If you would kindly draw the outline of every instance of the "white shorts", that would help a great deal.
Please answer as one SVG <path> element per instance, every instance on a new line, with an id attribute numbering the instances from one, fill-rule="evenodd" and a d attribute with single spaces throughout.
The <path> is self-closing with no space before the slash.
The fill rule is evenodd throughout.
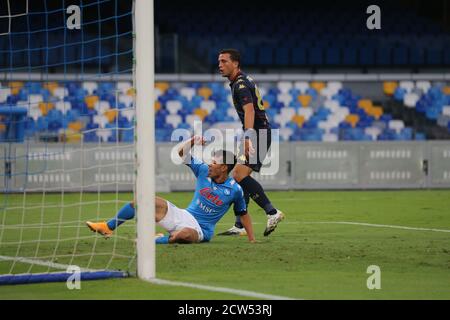
<path id="1" fill-rule="evenodd" d="M 198 234 L 200 243 L 203 239 L 203 233 L 201 228 L 197 221 L 187 210 L 178 208 L 170 202 L 166 201 L 168 206 L 168 210 L 165 217 L 157 223 L 157 224 L 165 229 L 170 233 L 180 230 L 184 228 L 190 228 L 196 230 Z"/>

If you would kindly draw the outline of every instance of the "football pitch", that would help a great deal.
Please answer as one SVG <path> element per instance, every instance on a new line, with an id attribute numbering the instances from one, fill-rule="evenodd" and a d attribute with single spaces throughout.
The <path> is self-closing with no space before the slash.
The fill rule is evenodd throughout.
<path id="1" fill-rule="evenodd" d="M 273 203 L 286 214 L 286 218 L 269 237 L 262 237 L 266 220 L 264 212 L 251 201 L 250 209 L 258 244 L 249 244 L 246 237 L 215 236 L 211 242 L 193 245 L 158 245 L 156 251 L 157 278 L 162 279 L 298 299 L 450 299 L 450 190 L 415 190 L 411 191 L 297 191 L 267 192 Z M 123 203 L 131 198 L 132 194 L 85 194 L 45 195 L 27 195 L 25 199 L 17 195 L 2 195 L 2 203 L 13 209 L 0 212 L 1 230 L 0 256 L 49 258 L 52 262 L 64 264 L 78 264 L 83 267 L 135 270 L 135 221 L 128 222 L 110 239 L 106 240 L 88 230 L 82 221 L 100 218 L 109 219 Z M 55 283 L 0 286 L 0 299 L 250 299 L 233 291 L 226 293 L 200 289 L 147 283 L 131 277 L 125 279 L 82 281 L 80 290 L 68 290 L 65 283 Z M 180 207 L 185 207 L 191 200 L 192 192 L 158 194 Z M 369 266 L 378 266 L 380 289 L 369 289 L 366 282 L 373 274 L 367 272 Z M 40 272 L 50 270 L 44 266 L 31 266 L 16 261 L 13 272 Z M 217 225 L 216 234 L 232 226 L 234 216 L 231 209 Z M 12 261 L 0 261 L 0 274 L 10 273 Z M 38 245 L 32 239 L 46 240 Z M 28 226 L 15 228 L 11 226 Z"/>

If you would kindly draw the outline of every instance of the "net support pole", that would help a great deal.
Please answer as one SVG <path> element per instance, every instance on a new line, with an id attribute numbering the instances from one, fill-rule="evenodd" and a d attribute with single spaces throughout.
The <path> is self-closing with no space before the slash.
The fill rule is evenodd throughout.
<path id="1" fill-rule="evenodd" d="M 136 175 L 137 242 L 137 274 L 140 279 L 148 281 L 155 278 L 155 204 L 155 172 L 154 105 L 154 15 L 154 0 L 135 0 L 134 12 L 135 22 L 135 64 L 136 108 Z"/>

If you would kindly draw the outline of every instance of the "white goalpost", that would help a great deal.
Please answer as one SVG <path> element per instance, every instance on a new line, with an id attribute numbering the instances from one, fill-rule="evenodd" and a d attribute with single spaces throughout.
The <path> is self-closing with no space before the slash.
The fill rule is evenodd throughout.
<path id="1" fill-rule="evenodd" d="M 136 187 L 137 221 L 137 265 L 138 277 L 144 280 L 155 278 L 155 243 L 154 239 L 155 221 L 155 154 L 155 141 L 153 101 L 154 73 L 154 35 L 153 0 L 136 0 L 135 4 L 136 64 L 136 127 L 137 136 L 136 143 L 137 166 Z"/>

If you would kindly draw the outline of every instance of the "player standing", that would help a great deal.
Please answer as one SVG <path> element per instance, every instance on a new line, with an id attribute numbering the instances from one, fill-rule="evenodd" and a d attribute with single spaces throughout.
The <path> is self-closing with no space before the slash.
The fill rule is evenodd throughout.
<path id="1" fill-rule="evenodd" d="M 250 197 L 265 211 L 268 217 L 267 225 L 263 236 L 268 236 L 284 218 L 284 214 L 275 208 L 269 200 L 260 184 L 250 176 L 253 171 L 259 172 L 267 152 L 270 147 L 271 141 L 271 127 L 265 112 L 262 99 L 258 89 L 252 78 L 242 72 L 240 68 L 240 52 L 234 49 L 225 49 L 220 51 L 218 59 L 220 75 L 229 79 L 234 106 L 242 123 L 244 132 L 244 147 L 239 149 L 238 160 L 242 163 L 237 163 L 234 170 L 233 177 L 241 186 L 243 190 L 247 205 Z M 220 235 L 241 235 L 245 234 L 245 230 L 238 215 L 234 226 Z M 252 140 L 256 142 L 256 151 L 254 148 L 254 144 Z"/>

